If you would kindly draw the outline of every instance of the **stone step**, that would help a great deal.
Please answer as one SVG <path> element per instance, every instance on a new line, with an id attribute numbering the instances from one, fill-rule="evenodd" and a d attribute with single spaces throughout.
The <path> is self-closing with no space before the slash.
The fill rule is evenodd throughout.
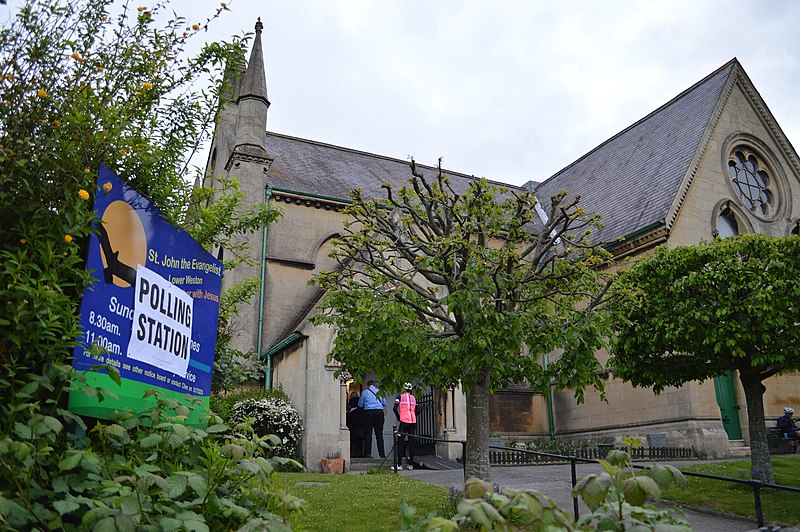
<path id="1" fill-rule="evenodd" d="M 746 447 L 745 441 L 740 439 L 738 440 L 729 440 L 729 446 L 730 448 L 739 447 Z"/>
<path id="2" fill-rule="evenodd" d="M 349 470 L 355 472 L 362 472 L 381 467 L 387 468 L 393 465 L 391 457 L 385 458 L 352 458 L 349 465 Z"/>
<path id="3" fill-rule="evenodd" d="M 743 458 L 751 456 L 751 448 L 748 446 L 730 446 L 730 456 L 734 458 Z"/>

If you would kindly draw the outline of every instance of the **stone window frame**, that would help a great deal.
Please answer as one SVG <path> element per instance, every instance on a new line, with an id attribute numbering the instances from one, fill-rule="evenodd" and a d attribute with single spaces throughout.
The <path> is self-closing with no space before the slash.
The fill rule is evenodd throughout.
<path id="1" fill-rule="evenodd" d="M 729 136 L 723 144 L 721 155 L 723 174 L 733 197 L 740 208 L 739 213 L 745 213 L 765 222 L 776 222 L 790 207 L 789 184 L 784 170 L 778 159 L 767 145 L 755 136 L 743 133 L 738 133 Z M 773 196 L 772 209 L 766 214 L 757 209 L 751 209 L 747 207 L 732 179 L 729 168 L 729 162 L 740 149 L 755 156 L 771 181 L 769 189 Z M 716 213 L 714 219 L 715 224 L 719 213 Z"/>
<path id="2" fill-rule="evenodd" d="M 800 235 L 800 218 L 791 221 L 788 225 L 786 231 L 786 236 L 795 236 Z"/>
<path id="3" fill-rule="evenodd" d="M 754 229 L 745 212 L 741 206 L 736 201 L 729 199 L 724 199 L 717 202 L 712 211 L 711 224 L 713 238 L 718 238 L 720 234 L 718 221 L 723 214 L 728 213 L 733 216 L 737 226 L 737 235 L 754 233 Z"/>

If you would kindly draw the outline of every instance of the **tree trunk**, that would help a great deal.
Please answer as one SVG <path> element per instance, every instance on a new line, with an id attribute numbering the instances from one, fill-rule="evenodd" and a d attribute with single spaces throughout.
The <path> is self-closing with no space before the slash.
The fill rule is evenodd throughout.
<path id="1" fill-rule="evenodd" d="M 470 386 L 466 401 L 467 433 L 465 475 L 465 480 L 474 477 L 486 481 L 490 481 L 489 450 L 488 440 L 489 428 L 489 378 L 487 370 L 483 370 L 477 382 Z"/>
<path id="2" fill-rule="evenodd" d="M 746 400 L 750 439 L 751 457 L 752 468 L 751 473 L 752 478 L 770 483 L 774 483 L 774 476 L 771 465 L 764 415 L 763 396 L 765 389 L 758 372 L 744 373 L 740 371 L 740 380 L 743 386 Z"/>

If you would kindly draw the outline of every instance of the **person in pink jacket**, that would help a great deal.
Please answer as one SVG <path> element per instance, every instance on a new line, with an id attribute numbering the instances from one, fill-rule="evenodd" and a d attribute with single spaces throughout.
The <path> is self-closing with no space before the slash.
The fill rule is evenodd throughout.
<path id="1" fill-rule="evenodd" d="M 412 392 L 413 386 L 411 383 L 405 383 L 404 388 L 404 392 L 396 398 L 394 405 L 393 410 L 400 424 L 398 430 L 399 433 L 397 443 L 398 447 L 397 462 L 393 469 L 398 471 L 403 469 L 402 462 L 407 449 L 409 455 L 407 462 L 407 469 L 413 469 L 413 464 L 415 449 L 415 440 L 414 436 L 416 429 L 417 402 Z"/>

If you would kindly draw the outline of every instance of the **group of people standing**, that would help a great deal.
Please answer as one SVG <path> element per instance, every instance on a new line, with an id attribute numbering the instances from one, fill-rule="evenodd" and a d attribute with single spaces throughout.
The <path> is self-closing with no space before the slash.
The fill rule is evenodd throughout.
<path id="1" fill-rule="evenodd" d="M 359 396 L 357 392 L 352 392 L 349 400 L 347 412 L 347 425 L 350 430 L 351 440 L 351 456 L 371 458 L 373 433 L 375 437 L 379 456 L 386 458 L 383 438 L 384 418 L 384 409 L 387 405 L 387 400 L 379 394 L 379 389 L 375 380 L 368 380 L 366 389 Z M 405 383 L 403 393 L 397 396 L 394 403 L 393 411 L 399 423 L 397 445 L 398 445 L 397 462 L 393 467 L 394 470 L 403 470 L 403 457 L 408 453 L 407 468 L 412 470 L 415 450 L 416 419 L 418 408 L 416 400 L 413 394 L 413 384 Z"/>

